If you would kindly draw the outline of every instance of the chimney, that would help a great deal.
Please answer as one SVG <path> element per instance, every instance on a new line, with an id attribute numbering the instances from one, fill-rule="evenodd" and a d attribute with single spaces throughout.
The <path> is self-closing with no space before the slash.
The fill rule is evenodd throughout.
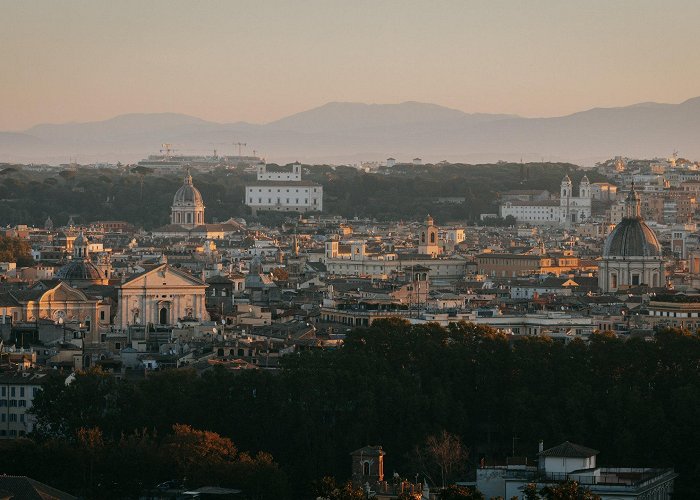
<path id="1" fill-rule="evenodd" d="M 540 440 L 539 442 L 538 451 L 539 453 L 543 452 L 544 447 L 543 442 L 543 440 Z"/>

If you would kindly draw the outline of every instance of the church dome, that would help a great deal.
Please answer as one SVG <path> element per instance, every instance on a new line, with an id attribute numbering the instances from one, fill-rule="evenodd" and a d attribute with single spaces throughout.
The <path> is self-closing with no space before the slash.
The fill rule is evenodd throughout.
<path id="1" fill-rule="evenodd" d="M 603 257 L 656 257 L 661 256 L 661 248 L 657 237 L 653 230 L 640 218 L 624 218 L 615 228 L 606 239 L 603 251 Z"/>
<path id="2" fill-rule="evenodd" d="M 201 194 L 198 189 L 193 186 L 192 178 L 189 172 L 188 172 L 185 178 L 184 183 L 178 190 L 175 195 L 173 201 L 173 205 L 192 205 L 199 206 L 203 205 L 203 200 Z"/>
<path id="3" fill-rule="evenodd" d="M 603 250 L 603 257 L 658 257 L 662 255 L 660 243 L 655 233 L 643 220 L 641 216 L 641 205 L 640 198 L 634 188 L 634 183 L 625 202 L 626 215 L 607 237 Z"/>
<path id="4" fill-rule="evenodd" d="M 98 283 L 102 282 L 103 278 L 100 271 L 92 262 L 85 260 L 73 260 L 59 269 L 59 271 L 55 274 L 55 278 L 69 283 L 70 284 L 74 282 L 93 282 Z"/>

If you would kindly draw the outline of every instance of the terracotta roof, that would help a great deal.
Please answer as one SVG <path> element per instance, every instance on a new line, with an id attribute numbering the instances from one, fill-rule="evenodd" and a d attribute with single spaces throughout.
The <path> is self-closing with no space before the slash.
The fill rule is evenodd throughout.
<path id="1" fill-rule="evenodd" d="M 566 441 L 564 443 L 538 453 L 539 456 L 550 457 L 581 458 L 586 458 L 597 455 L 599 451 Z"/>

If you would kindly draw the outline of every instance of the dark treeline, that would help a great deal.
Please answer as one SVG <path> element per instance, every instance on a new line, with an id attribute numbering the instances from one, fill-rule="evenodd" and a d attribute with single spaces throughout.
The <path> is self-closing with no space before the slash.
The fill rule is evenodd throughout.
<path id="1" fill-rule="evenodd" d="M 513 189 L 546 189 L 558 194 L 561 178 L 568 172 L 576 183 L 583 174 L 572 164 L 547 163 L 541 164 L 450 165 L 397 167 L 388 175 L 368 174 L 350 167 L 306 166 L 305 178 L 321 183 L 324 187 L 324 213 L 351 217 L 371 217 L 381 219 L 423 219 L 428 212 L 440 223 L 450 220 L 476 221 L 481 213 L 497 213 L 496 201 L 500 192 Z M 78 224 L 100 220 L 124 220 L 144 229 L 151 229 L 169 223 L 170 207 L 173 196 L 182 183 L 182 177 L 173 174 L 160 175 L 147 168 L 137 167 L 129 171 L 81 169 L 54 174 L 32 172 L 11 167 L 0 170 L 0 225 L 13 224 L 42 225 L 49 215 L 56 225 L 65 225 L 71 215 Z M 204 197 L 207 221 L 224 221 L 231 217 L 251 217 L 244 203 L 244 184 L 254 179 L 254 175 L 240 170 L 219 169 L 208 173 L 194 173 L 194 183 Z M 465 198 L 465 203 L 439 203 L 439 197 Z M 601 180 L 598 175 L 590 173 L 591 181 Z"/>
<path id="2" fill-rule="evenodd" d="M 144 428 L 157 437 L 170 436 L 173 424 L 185 424 L 229 438 L 242 450 L 270 452 L 299 498 L 306 498 L 311 482 L 329 474 L 341 481 L 349 477 L 350 452 L 367 444 L 381 444 L 387 452 L 385 473 L 412 477 L 417 471 L 413 453 L 428 437 L 446 431 L 459 437 L 468 451 L 466 469 L 473 468 L 482 460 L 499 462 L 509 455 L 515 442 L 515 454 L 533 456 L 540 438 L 550 447 L 568 440 L 601 450 L 599 464 L 611 466 L 673 466 L 681 475 L 677 483 L 678 498 L 687 498 L 700 471 L 700 431 L 695 420 L 700 410 L 700 338 L 687 332 L 663 331 L 652 342 L 637 340 L 624 341 L 600 333 L 587 345 L 577 340 L 566 346 L 541 337 L 510 343 L 507 338 L 487 328 L 463 323 L 446 329 L 435 325 L 411 326 L 401 320 L 386 320 L 350 333 L 342 349 L 287 356 L 280 372 L 250 371 L 234 373 L 216 369 L 199 377 L 191 371 L 165 371 L 138 383 L 117 381 L 101 373 L 82 374 L 68 387 L 59 376 L 36 397 L 35 410 L 42 427 L 36 441 L 75 443 L 79 430 L 99 428 L 106 441 L 114 442 Z M 24 453 L 22 448 L 10 454 L 1 453 L 4 471 Z M 80 490 L 83 479 L 74 475 L 63 478 L 77 482 L 70 491 Z M 44 453 L 43 461 L 60 460 L 61 456 Z"/>

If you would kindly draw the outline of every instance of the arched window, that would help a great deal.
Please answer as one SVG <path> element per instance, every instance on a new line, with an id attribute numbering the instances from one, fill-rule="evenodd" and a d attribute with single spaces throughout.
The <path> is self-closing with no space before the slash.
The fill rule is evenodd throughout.
<path id="1" fill-rule="evenodd" d="M 363 475 L 365 476 L 369 476 L 370 474 L 370 465 L 369 461 L 364 461 L 363 464 Z"/>
<path id="2" fill-rule="evenodd" d="M 166 307 L 162 307 L 159 312 L 159 323 L 163 325 L 167 324 L 168 316 L 168 310 Z"/>
<path id="3" fill-rule="evenodd" d="M 430 237 L 430 241 L 431 243 L 435 243 L 435 233 L 433 232 L 431 232 Z"/>
<path id="4" fill-rule="evenodd" d="M 187 213 L 186 218 L 186 222 L 189 224 L 193 223 L 192 222 L 192 215 L 191 213 Z"/>
<path id="5" fill-rule="evenodd" d="M 421 243 L 425 243 L 425 233 L 422 233 L 421 236 Z"/>

